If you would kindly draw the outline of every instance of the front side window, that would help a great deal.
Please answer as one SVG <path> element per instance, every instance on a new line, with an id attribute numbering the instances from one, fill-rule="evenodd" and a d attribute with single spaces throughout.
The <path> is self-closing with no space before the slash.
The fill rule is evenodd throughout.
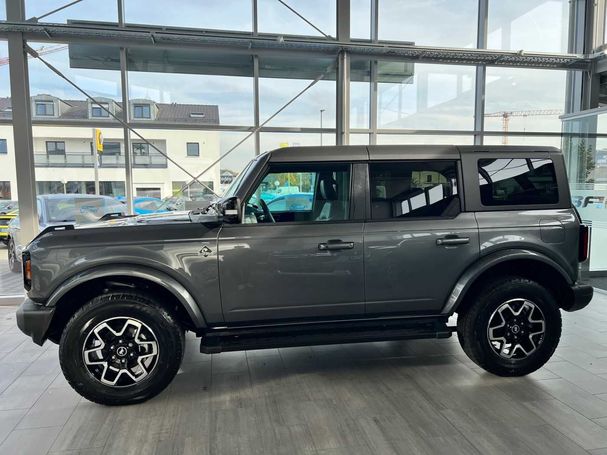
<path id="1" fill-rule="evenodd" d="M 454 217 L 460 212 L 460 205 L 457 186 L 457 167 L 455 161 L 436 160 L 423 162 L 413 161 L 371 163 L 369 167 L 371 198 L 371 219 L 377 220 L 423 217 Z"/>
<path id="2" fill-rule="evenodd" d="M 478 161 L 478 165 L 481 203 L 486 206 L 532 205 L 545 204 L 555 204 L 559 202 L 558 189 L 553 162 L 549 159 L 518 159 L 501 158 L 497 159 L 482 159 Z"/>
<path id="3" fill-rule="evenodd" d="M 40 101 L 35 103 L 35 115 L 38 116 L 54 116 L 54 103 L 51 101 Z"/>
<path id="4" fill-rule="evenodd" d="M 347 220 L 349 216 L 350 188 L 350 166 L 344 164 L 328 165 L 299 165 L 279 166 L 271 168 L 259 184 L 245 205 L 244 223 L 310 222 L 326 222 Z"/>
<path id="5" fill-rule="evenodd" d="M 65 155 L 65 142 L 63 141 L 46 141 L 46 147 L 47 155 Z"/>

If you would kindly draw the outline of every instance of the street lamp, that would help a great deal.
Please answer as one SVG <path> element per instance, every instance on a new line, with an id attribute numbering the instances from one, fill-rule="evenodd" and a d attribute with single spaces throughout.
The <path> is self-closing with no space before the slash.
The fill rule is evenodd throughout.
<path id="1" fill-rule="evenodd" d="M 320 109 L 320 144 L 322 147 L 323 143 L 323 130 L 322 132 L 323 126 L 323 114 L 325 111 L 325 109 Z"/>

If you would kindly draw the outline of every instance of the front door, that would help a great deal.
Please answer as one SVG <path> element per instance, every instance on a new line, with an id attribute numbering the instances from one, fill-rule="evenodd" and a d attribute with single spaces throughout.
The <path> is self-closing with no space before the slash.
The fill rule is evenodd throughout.
<path id="1" fill-rule="evenodd" d="M 229 322 L 354 315 L 364 313 L 363 222 L 351 220 L 351 164 L 293 164 L 269 165 L 251 195 L 245 198 L 243 224 L 224 225 L 219 236 L 219 268 L 222 303 L 225 320 Z"/>
<path id="2" fill-rule="evenodd" d="M 364 233 L 365 255 L 366 313 L 371 314 L 394 313 L 431 313 L 440 311 L 459 276 L 479 255 L 478 229 L 474 214 L 461 212 L 458 162 L 454 160 L 423 161 L 373 162 L 369 164 L 369 174 L 371 206 L 370 220 L 366 224 Z"/>

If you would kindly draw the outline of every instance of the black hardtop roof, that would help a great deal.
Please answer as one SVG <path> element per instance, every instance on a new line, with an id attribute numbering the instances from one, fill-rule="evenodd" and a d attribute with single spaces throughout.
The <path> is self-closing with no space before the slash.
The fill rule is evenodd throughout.
<path id="1" fill-rule="evenodd" d="M 270 162 L 340 161 L 396 160 L 403 159 L 459 159 L 462 153 L 481 153 L 485 152 L 498 153 L 512 153 L 516 152 L 531 153 L 536 152 L 561 153 L 558 148 L 546 146 L 480 145 L 408 145 L 377 145 L 363 146 L 359 145 L 345 146 L 301 146 L 280 148 L 268 152 Z"/>

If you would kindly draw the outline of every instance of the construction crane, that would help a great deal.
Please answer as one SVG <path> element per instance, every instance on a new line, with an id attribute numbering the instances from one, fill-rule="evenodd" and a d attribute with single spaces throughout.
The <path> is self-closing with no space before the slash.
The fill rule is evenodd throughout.
<path id="1" fill-rule="evenodd" d="M 35 51 L 40 55 L 45 55 L 62 51 L 68 48 L 68 45 L 55 45 L 51 46 L 43 46 Z M 0 57 L 0 66 L 4 66 L 9 64 L 9 56 L 5 57 Z M 28 53 L 28 57 L 31 58 L 31 57 Z"/>
<path id="2" fill-rule="evenodd" d="M 510 111 L 503 111 L 485 114 L 485 117 L 498 117 L 502 119 L 502 130 L 504 134 L 502 138 L 502 144 L 507 145 L 508 143 L 508 135 L 510 118 L 513 117 L 544 116 L 561 115 L 564 113 L 562 110 L 554 109 L 547 109 L 543 110 L 532 110 Z"/>

